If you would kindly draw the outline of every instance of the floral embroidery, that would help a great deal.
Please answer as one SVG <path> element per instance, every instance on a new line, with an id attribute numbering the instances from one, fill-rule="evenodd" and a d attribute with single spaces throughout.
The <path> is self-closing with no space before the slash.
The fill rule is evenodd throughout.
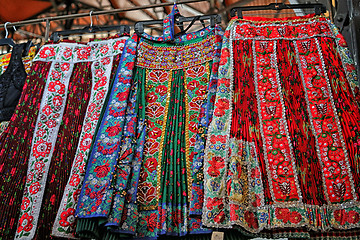
<path id="1" fill-rule="evenodd" d="M 205 199 L 203 218 L 204 225 L 212 227 L 229 227 L 234 223 L 251 232 L 258 232 L 265 228 L 271 229 L 289 227 L 307 227 L 316 231 L 320 230 L 356 228 L 359 224 L 360 210 L 358 206 L 354 185 L 352 166 L 349 157 L 354 147 L 354 142 L 348 141 L 348 130 L 354 126 L 346 120 L 349 108 L 354 119 L 359 119 L 359 112 L 356 104 L 352 104 L 352 97 L 345 97 L 349 92 L 337 55 L 335 37 L 326 18 L 304 16 L 293 20 L 280 21 L 276 23 L 251 20 L 233 19 L 230 23 L 225 35 L 219 69 L 219 77 L 213 119 L 210 125 L 205 154 L 204 181 Z M 346 105 L 341 96 L 348 99 Z M 306 184 L 314 193 L 306 189 Z M 290 69 L 283 69 L 288 64 Z M 298 78 L 302 82 L 298 86 Z"/>
<path id="2" fill-rule="evenodd" d="M 331 89 L 328 86 L 328 80 L 326 76 L 321 62 L 321 58 L 314 58 L 310 61 L 311 55 L 308 53 L 321 54 L 317 47 L 318 41 L 304 40 L 297 43 L 297 50 L 300 66 L 303 72 L 302 79 L 304 86 L 306 86 L 306 93 L 308 104 L 308 110 L 312 120 L 313 133 L 316 137 L 319 154 L 319 158 L 323 163 L 323 168 L 325 184 L 325 191 L 328 201 L 335 203 L 339 203 L 347 200 L 354 199 L 354 187 L 352 183 L 352 176 L 349 167 L 340 167 L 344 164 L 348 165 L 348 160 L 346 154 L 346 149 L 342 146 L 341 142 L 343 142 L 341 131 L 341 127 L 337 124 L 338 118 L 335 107 L 332 103 Z M 317 83 L 318 86 L 314 86 L 312 79 L 320 79 Z M 325 124 L 332 127 L 327 131 L 322 127 Z M 314 91 L 317 89 L 321 89 L 315 95 Z"/>
<path id="3" fill-rule="evenodd" d="M 92 151 L 86 153 L 89 157 L 84 157 L 85 155 L 79 153 L 79 161 L 88 162 L 88 164 L 82 188 L 80 183 L 74 194 L 78 194 L 81 187 L 80 195 L 70 199 L 73 206 L 78 205 L 75 214 L 79 217 L 86 215 L 95 215 L 99 216 L 99 214 L 106 216 L 109 212 L 103 206 L 112 204 L 105 199 L 111 196 L 103 194 L 105 189 L 110 191 L 109 186 L 114 168 L 114 162 L 117 158 L 119 149 L 119 145 L 123 128 L 124 118 L 126 106 L 132 74 L 132 68 L 127 68 L 127 63 L 133 61 L 135 54 L 136 38 L 129 39 L 126 43 L 126 47 L 123 48 L 126 39 L 122 37 L 121 44 L 111 43 L 107 52 L 103 51 L 107 56 L 110 52 L 117 53 L 122 53 L 119 51 L 124 49 L 107 105 L 105 106 L 104 116 L 99 125 L 98 135 L 94 136 Z M 101 78 L 103 74 L 107 75 L 107 79 L 109 79 L 108 71 L 109 67 L 105 66 L 111 58 L 109 58 L 99 51 L 97 56 L 105 57 L 93 69 L 94 74 L 97 78 Z M 57 222 L 53 226 L 53 235 L 71 237 L 74 233 L 74 224 L 71 224 L 67 227 L 61 227 Z M 103 103 L 106 91 L 102 90 L 103 86 L 97 89 L 98 94 L 94 91 L 93 93 L 96 98 L 92 100 L 100 107 Z M 99 119 L 101 108 L 97 107 L 88 121 L 93 124 L 90 131 L 93 136 L 97 122 L 92 123 L 94 117 L 96 121 Z M 64 193 L 59 212 L 65 211 L 69 200 Z M 76 189 L 69 189 L 70 194 Z M 126 172 L 130 169 L 122 169 Z M 59 219 L 59 214 L 56 219 Z"/>
<path id="4" fill-rule="evenodd" d="M 60 124 L 60 117 L 64 110 L 65 105 L 57 106 L 52 106 L 51 102 L 56 97 L 66 98 L 66 89 L 71 75 L 73 64 L 68 71 L 61 71 L 61 63 L 52 63 L 48 76 L 47 82 L 47 90 L 43 95 L 40 110 L 39 112 L 44 112 L 44 108 L 48 108 L 50 106 L 52 110 L 48 115 L 42 114 L 38 114 L 37 123 L 34 136 L 32 141 L 33 145 L 32 151 L 30 157 L 28 171 L 28 175 L 34 174 L 35 178 L 28 179 L 24 193 L 23 199 L 27 199 L 31 202 L 26 210 L 21 210 L 21 215 L 28 214 L 33 220 L 31 227 L 34 225 L 34 229 L 36 229 L 37 222 L 45 186 L 46 177 L 44 177 L 43 173 L 47 173 L 50 165 L 50 161 L 52 156 L 52 152 Z M 15 237 L 16 239 L 24 237 L 25 228 L 20 231 L 18 231 Z M 58 76 L 53 74 L 55 72 L 60 72 L 61 76 L 59 81 L 54 79 L 53 76 Z M 31 237 L 35 234 L 35 230 L 32 230 L 28 236 Z M 20 228 L 22 221 L 20 221 L 18 225 L 20 230 Z M 41 166 L 41 170 L 39 171 L 40 166 Z"/>
<path id="5" fill-rule="evenodd" d="M 103 178 L 104 177 L 108 175 L 106 174 L 108 174 L 110 170 L 109 165 L 109 163 L 106 163 L 106 164 L 95 167 L 94 172 L 95 172 L 97 177 L 99 178 Z"/>
<path id="6" fill-rule="evenodd" d="M 42 48 L 39 52 L 40 57 L 43 58 L 47 58 L 55 56 L 55 51 L 53 47 L 46 46 Z"/>
<path id="7" fill-rule="evenodd" d="M 110 78 L 114 56 L 122 52 L 116 51 L 111 52 L 109 46 L 116 40 L 107 40 L 103 41 L 90 43 L 92 45 L 86 48 L 81 48 L 77 50 L 78 56 L 81 59 L 91 59 L 90 49 L 97 59 L 91 64 L 92 78 L 92 88 L 89 102 L 83 124 L 82 130 L 80 135 L 79 142 L 75 155 L 76 162 L 74 161 L 70 175 L 60 205 L 53 228 L 52 234 L 57 236 L 68 237 L 73 236 L 75 224 L 75 210 L 71 208 L 76 207 L 80 191 L 82 189 L 85 171 L 84 167 L 87 163 L 97 124 L 99 120 L 100 114 L 104 105 L 105 97 L 109 89 L 110 83 Z M 96 176 L 101 177 L 105 177 L 110 168 L 105 164 L 96 169 Z M 63 217 L 64 213 L 68 219 L 74 219 L 70 221 L 66 221 Z M 126 38 L 121 38 L 122 45 L 125 43 Z M 64 224 L 60 224 L 62 220 Z"/>
<path id="8" fill-rule="evenodd" d="M 24 232 L 29 232 L 33 227 L 32 220 L 33 222 L 33 216 L 29 216 L 28 213 L 24 213 L 21 217 L 19 221 L 19 225 L 17 231 L 17 233 Z M 26 236 L 26 234 L 22 235 L 25 236 Z"/>
<path id="9" fill-rule="evenodd" d="M 167 47 L 159 46 L 159 47 L 147 42 L 146 40 L 140 42 L 138 49 L 137 66 L 153 69 L 165 69 L 169 70 L 174 69 L 181 69 L 196 66 L 206 62 L 212 60 L 214 56 L 214 48 L 215 36 L 211 35 L 209 37 L 195 43 L 183 46 L 180 51 L 172 47 Z M 152 75 L 156 78 L 160 80 L 161 75 L 155 75 L 160 73 L 164 71 L 155 71 Z M 162 58 L 164 57 L 164 61 L 155 61 Z M 190 70 L 189 73 L 191 74 L 194 72 Z M 162 79 L 166 79 L 164 76 Z M 189 56 L 194 56 L 190 58 Z M 202 73 L 200 71 L 199 75 Z"/>

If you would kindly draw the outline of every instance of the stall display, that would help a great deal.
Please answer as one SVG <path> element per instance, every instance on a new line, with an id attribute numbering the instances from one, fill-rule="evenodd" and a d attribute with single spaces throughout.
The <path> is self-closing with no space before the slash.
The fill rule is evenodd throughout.
<path id="1" fill-rule="evenodd" d="M 128 32 L 129 26 L 93 26 L 90 12 L 90 27 L 52 33 L 50 41 L 38 49 L 31 43 L 16 44 L 6 36 L 0 43 L 7 45 L 11 52 L 0 57 L 0 213 L 0 239 L 149 239 L 168 238 L 207 239 L 218 230 L 235 239 L 254 237 L 321 239 L 357 239 L 360 235 L 360 166 L 360 96 L 358 76 L 345 41 L 337 28 L 324 14 L 326 10 L 322 4 L 295 4 L 273 3 L 268 5 L 235 8 L 231 10 L 232 17 L 224 33 L 220 26 L 220 14 L 182 17 L 175 3 L 166 19 L 136 22 L 133 35 Z M 243 17 L 243 11 L 294 9 L 314 9 L 314 14 L 283 18 Z M 67 35 L 92 33 L 119 30 L 115 36 L 81 42 L 67 39 Z M 154 36 L 148 33 L 155 24 L 162 24 L 162 36 Z M 188 31 L 196 23 L 203 26 L 199 31 Z M 185 29 L 184 22 L 190 22 Z"/>

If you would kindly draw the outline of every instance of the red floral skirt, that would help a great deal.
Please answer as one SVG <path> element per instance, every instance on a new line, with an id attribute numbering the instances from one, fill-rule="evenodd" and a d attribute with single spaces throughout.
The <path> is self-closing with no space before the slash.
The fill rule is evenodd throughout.
<path id="1" fill-rule="evenodd" d="M 204 225 L 215 227 L 227 227 L 238 225 L 250 232 L 257 233 L 264 229 L 287 228 L 301 228 L 316 231 L 356 228 L 360 226 L 359 190 L 360 186 L 359 170 L 360 136 L 360 112 L 356 97 L 358 90 L 356 75 L 343 38 L 326 18 L 311 16 L 268 20 L 263 18 L 237 19 L 232 20 L 225 34 L 219 71 L 219 80 L 213 119 L 210 129 L 206 149 Z"/>

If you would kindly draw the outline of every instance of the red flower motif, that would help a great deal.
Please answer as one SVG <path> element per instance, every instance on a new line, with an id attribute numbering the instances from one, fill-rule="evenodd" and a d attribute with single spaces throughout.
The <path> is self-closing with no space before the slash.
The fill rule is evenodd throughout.
<path id="1" fill-rule="evenodd" d="M 200 88 L 194 93 L 199 96 L 204 96 L 202 95 L 206 94 L 207 90 L 207 86 L 205 86 L 202 85 L 198 87 Z"/>
<path id="2" fill-rule="evenodd" d="M 156 196 L 156 188 L 149 182 L 142 182 L 144 183 L 140 183 L 138 189 L 138 196 L 139 202 L 140 202 L 144 204 L 149 204 Z"/>
<path id="3" fill-rule="evenodd" d="M 35 174 L 32 172 L 30 172 L 27 177 L 26 182 L 26 183 L 30 183 L 32 181 Z"/>
<path id="4" fill-rule="evenodd" d="M 215 177 L 219 176 L 220 172 L 219 169 L 220 169 L 224 168 L 225 164 L 224 163 L 223 158 L 219 157 L 213 157 L 209 162 L 210 166 L 207 171 L 210 176 Z"/>
<path id="5" fill-rule="evenodd" d="M 114 50 L 118 50 L 118 48 L 121 52 L 123 50 L 124 46 L 122 43 L 122 41 L 116 41 L 116 42 L 113 47 Z"/>
<path id="6" fill-rule="evenodd" d="M 34 169 L 38 171 L 42 171 L 44 166 L 45 166 L 45 163 L 41 160 L 37 162 L 34 164 Z"/>
<path id="7" fill-rule="evenodd" d="M 82 60 L 87 59 L 89 58 L 91 50 L 91 47 L 81 47 L 83 48 L 78 48 L 77 51 L 78 59 Z"/>
<path id="8" fill-rule="evenodd" d="M 290 213 L 289 209 L 285 208 L 277 208 L 275 211 L 275 215 L 278 219 L 283 221 L 283 223 L 287 223 L 290 219 Z"/>
<path id="9" fill-rule="evenodd" d="M 258 227 L 258 222 L 256 218 L 254 213 L 252 212 L 246 211 L 244 215 L 245 220 L 250 228 L 252 228 L 257 229 Z"/>
<path id="10" fill-rule="evenodd" d="M 360 218 L 359 213 L 355 211 L 352 210 L 348 212 L 347 221 L 352 224 L 355 224 L 359 222 Z"/>
<path id="11" fill-rule="evenodd" d="M 70 208 L 65 211 L 62 212 L 60 216 L 60 220 L 59 222 L 60 226 L 65 227 L 67 227 L 74 224 L 75 220 L 74 213 L 75 215 L 75 210 L 74 208 Z"/>
<path id="12" fill-rule="evenodd" d="M 59 81 L 54 81 L 56 82 L 51 82 L 50 81 L 48 90 L 52 92 L 56 92 L 60 94 L 64 94 L 65 92 L 65 85 L 63 84 Z"/>
<path id="13" fill-rule="evenodd" d="M 229 79 L 223 78 L 222 78 L 218 80 L 218 85 L 222 85 L 221 84 L 225 85 L 225 87 L 230 87 L 230 83 Z"/>
<path id="14" fill-rule="evenodd" d="M 100 49 L 100 51 L 102 54 L 106 54 L 108 52 L 109 48 L 107 45 L 103 45 Z"/>
<path id="15" fill-rule="evenodd" d="M 33 216 L 28 215 L 28 213 L 24 213 L 21 217 L 19 221 L 19 226 L 17 230 L 18 234 L 19 233 L 24 230 L 24 231 L 29 232 L 33 227 L 32 220 L 33 222 Z"/>
<path id="16" fill-rule="evenodd" d="M 119 94 L 118 92 L 116 96 L 118 99 L 118 101 L 123 101 L 127 100 L 128 95 L 123 93 L 124 92 L 119 92 Z"/>
<path id="17" fill-rule="evenodd" d="M 149 137 L 153 139 L 155 139 L 161 137 L 162 131 L 160 128 L 156 127 L 152 129 L 149 133 Z"/>
<path id="18" fill-rule="evenodd" d="M 39 182 L 35 182 L 31 184 L 29 188 L 30 195 L 31 193 L 32 195 L 35 194 L 40 190 L 41 186 Z"/>
<path id="19" fill-rule="evenodd" d="M 80 178 L 78 174 L 76 174 L 72 175 L 72 176 L 69 183 L 71 186 L 77 186 L 80 182 Z"/>
<path id="20" fill-rule="evenodd" d="M 110 58 L 108 57 L 104 57 L 106 58 L 101 59 L 101 63 L 104 65 L 106 65 L 110 64 Z"/>
<path id="21" fill-rule="evenodd" d="M 81 189 L 77 189 L 73 194 L 74 201 L 77 202 L 78 200 L 79 194 L 80 196 Z"/>
<path id="22" fill-rule="evenodd" d="M 198 130 L 196 122 L 190 122 L 189 126 L 189 130 L 194 133 L 197 133 L 197 128 Z"/>
<path id="23" fill-rule="evenodd" d="M 96 69 L 95 72 L 95 76 L 99 78 L 103 76 L 105 73 L 105 71 L 103 69 L 99 68 L 100 69 Z"/>
<path id="24" fill-rule="evenodd" d="M 214 220 L 216 223 L 220 223 L 224 222 L 225 218 L 225 214 L 224 211 L 221 211 L 221 212 L 217 214 L 214 218 Z"/>
<path id="25" fill-rule="evenodd" d="M 146 95 L 146 100 L 148 103 L 152 103 L 156 102 L 156 101 L 158 98 L 155 93 L 151 92 Z"/>
<path id="26" fill-rule="evenodd" d="M 115 125 L 107 128 L 105 131 L 107 132 L 109 137 L 113 137 L 119 134 L 121 130 L 120 124 L 119 123 Z"/>
<path id="27" fill-rule="evenodd" d="M 29 198 L 25 197 L 22 201 L 21 208 L 22 210 L 26 210 L 30 204 L 30 202 Z"/>
<path id="28" fill-rule="evenodd" d="M 158 152 L 159 147 L 159 143 L 154 139 L 150 139 L 152 138 L 148 139 L 145 143 L 144 150 L 146 155 L 147 154 L 152 155 L 157 152 Z"/>
<path id="29" fill-rule="evenodd" d="M 88 110 L 89 112 L 93 112 L 95 110 L 96 106 L 96 104 L 95 103 L 91 103 L 89 106 Z M 88 122 L 88 124 L 89 124 L 89 123 Z"/>
<path id="30" fill-rule="evenodd" d="M 147 113 L 150 118 L 158 118 L 163 114 L 164 114 L 165 109 L 160 103 L 154 102 L 156 103 L 150 104 L 149 105 L 146 109 Z"/>
<path id="31" fill-rule="evenodd" d="M 106 85 L 107 83 L 107 78 L 108 77 L 104 76 L 95 84 L 94 89 L 95 90 L 96 90 L 101 87 Z"/>
<path id="32" fill-rule="evenodd" d="M 49 119 L 51 120 L 49 120 L 45 123 L 49 128 L 53 128 L 57 125 L 55 120 Z"/>
<path id="33" fill-rule="evenodd" d="M 53 70 L 51 73 L 53 79 L 60 79 L 61 77 L 61 73 L 59 71 Z"/>
<path id="34" fill-rule="evenodd" d="M 39 141 L 34 144 L 33 150 L 33 154 L 35 158 L 41 157 L 39 156 L 46 157 L 49 153 L 50 155 L 51 146 L 52 144 L 47 142 L 42 139 L 39 140 Z"/>
<path id="35" fill-rule="evenodd" d="M 56 196 L 57 195 L 53 194 L 50 199 L 51 206 L 52 205 L 54 205 L 56 200 Z"/>
<path id="36" fill-rule="evenodd" d="M 150 216 L 145 216 L 146 226 L 147 226 L 147 230 L 151 232 L 155 232 L 154 231 L 157 225 L 157 217 L 156 213 L 151 213 Z"/>
<path id="37" fill-rule="evenodd" d="M 56 106 L 61 106 L 63 102 L 63 98 L 60 96 L 55 96 L 53 99 L 53 105 Z"/>
<path id="38" fill-rule="evenodd" d="M 290 220 L 290 222 L 295 224 L 299 223 L 302 219 L 302 217 L 300 213 L 295 211 L 294 211 L 292 212 L 291 212 L 289 220 Z"/>
<path id="39" fill-rule="evenodd" d="M 84 136 L 84 137 L 81 143 L 80 148 L 81 151 L 85 151 L 90 148 L 92 140 L 92 135 L 88 133 L 87 132 Z"/>
<path id="40" fill-rule="evenodd" d="M 101 91 L 97 93 L 96 98 L 96 100 L 100 100 L 100 99 L 104 98 L 105 92 L 105 90 L 101 90 Z"/>
<path id="41" fill-rule="evenodd" d="M 45 105 L 45 106 L 42 110 L 43 113 L 48 116 L 53 112 L 50 106 L 49 105 Z"/>
<path id="42" fill-rule="evenodd" d="M 145 171 L 141 171 L 140 174 L 139 181 L 142 182 L 146 181 L 147 177 L 148 177 L 148 173 Z"/>
<path id="43" fill-rule="evenodd" d="M 103 177 L 107 176 L 110 170 L 109 163 L 106 163 L 106 164 L 98 166 L 94 169 L 94 172 L 96 172 L 96 176 L 99 178 L 103 178 Z"/>
<path id="44" fill-rule="evenodd" d="M 189 68 L 186 72 L 188 76 L 188 77 L 193 78 L 201 77 L 206 73 L 206 69 L 205 66 L 201 65 L 202 66 L 195 66 L 191 68 Z"/>
<path id="45" fill-rule="evenodd" d="M 199 111 L 200 108 L 203 103 L 203 96 L 200 96 L 196 97 L 191 101 L 189 105 L 190 107 L 190 109 L 188 110 L 195 111 Z"/>
<path id="46" fill-rule="evenodd" d="M 219 65 L 225 65 L 227 62 L 228 57 L 230 56 L 230 52 L 228 48 L 223 48 L 222 50 L 221 57 Z"/>
<path id="47" fill-rule="evenodd" d="M 340 222 L 340 225 L 344 225 L 348 219 L 348 216 L 345 210 L 343 209 L 339 210 L 341 209 L 337 210 L 335 210 L 334 213 L 334 217 L 337 222 Z"/>
<path id="48" fill-rule="evenodd" d="M 219 99 L 215 104 L 216 108 L 214 114 L 219 117 L 223 116 L 225 114 L 225 110 L 229 109 L 229 100 L 227 99 Z"/>
<path id="49" fill-rule="evenodd" d="M 164 96 L 167 92 L 167 87 L 163 85 L 159 85 L 158 87 L 157 85 L 155 92 L 159 94 L 160 96 Z"/>
<path id="50" fill-rule="evenodd" d="M 152 173 L 155 169 L 156 170 L 158 164 L 156 159 L 154 158 L 148 158 L 146 161 L 144 166 L 148 171 Z"/>
<path id="51" fill-rule="evenodd" d="M 63 54 L 64 57 L 67 58 L 71 57 L 72 53 L 72 49 L 70 48 L 66 48 L 66 49 Z M 67 64 L 69 67 L 69 64 L 68 63 L 64 63 Z M 65 71 L 64 69 L 63 71 Z"/>
<path id="52" fill-rule="evenodd" d="M 163 70 L 154 70 L 150 72 L 148 77 L 149 77 L 148 79 L 156 83 L 159 82 L 161 83 L 167 81 L 169 77 L 168 77 L 169 75 L 167 71 Z"/>
<path id="53" fill-rule="evenodd" d="M 355 70 L 355 66 L 352 64 L 346 64 L 346 71 L 350 72 Z"/>
<path id="54" fill-rule="evenodd" d="M 196 80 L 194 80 L 190 82 L 187 84 L 187 89 L 192 91 L 193 90 L 200 86 L 200 83 Z"/>
<path id="55" fill-rule="evenodd" d="M 212 210 L 213 210 L 214 207 L 216 207 L 220 210 L 222 210 L 224 208 L 224 204 L 222 199 L 218 198 L 214 197 L 216 198 L 210 198 L 210 196 L 207 200 L 207 206 L 206 204 L 207 209 Z"/>
<path id="56" fill-rule="evenodd" d="M 55 56 L 55 52 L 54 48 L 50 47 L 43 47 L 39 53 L 40 57 L 42 58 L 46 58 L 50 57 Z"/>

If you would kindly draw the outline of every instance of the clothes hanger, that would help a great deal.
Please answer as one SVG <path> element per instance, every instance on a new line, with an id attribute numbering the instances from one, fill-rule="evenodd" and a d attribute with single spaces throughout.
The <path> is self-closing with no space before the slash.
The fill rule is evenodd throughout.
<path id="1" fill-rule="evenodd" d="M 7 23 L 8 24 L 11 22 L 6 22 L 4 26 L 6 34 L 5 37 L 6 38 L 0 39 L 0 46 L 4 46 L 7 45 L 13 47 L 16 45 L 12 38 L 8 38 L 8 31 L 6 25 L 7 27 Z M 13 27 L 16 32 L 16 29 L 14 25 Z"/>
<path id="2" fill-rule="evenodd" d="M 57 42 L 60 40 L 60 36 L 66 36 L 74 34 L 90 33 L 106 31 L 108 32 L 110 31 L 117 30 L 121 35 L 125 33 L 130 33 L 130 27 L 127 25 L 119 25 L 103 26 L 99 26 L 93 25 L 92 16 L 92 12 L 94 11 L 90 11 L 90 22 L 91 20 L 90 26 L 85 27 L 81 29 L 75 29 L 71 30 L 59 31 L 52 33 L 50 37 L 50 40 L 54 40 L 52 41 Z"/>
<path id="3" fill-rule="evenodd" d="M 27 56 L 29 52 L 31 47 L 35 46 L 33 42 L 31 41 L 33 40 L 28 40 L 25 44 L 24 51 L 23 49 L 22 57 L 23 57 Z"/>
<path id="4" fill-rule="evenodd" d="M 314 9 L 316 15 L 319 15 L 326 12 L 326 8 L 323 4 L 319 3 L 305 4 L 293 4 L 275 3 L 271 3 L 267 5 L 252 6 L 238 7 L 236 7 L 231 9 L 230 13 L 231 17 L 233 17 L 237 14 L 238 18 L 243 18 L 243 16 L 242 12 L 244 11 L 248 11 L 269 10 L 273 10 L 294 9 Z"/>
<path id="5" fill-rule="evenodd" d="M 171 27 L 177 26 L 180 28 L 181 32 L 177 34 L 177 35 L 185 33 L 196 21 L 200 21 L 202 24 L 204 28 L 205 26 L 204 20 L 210 20 L 210 25 L 213 29 L 215 26 L 215 24 L 221 23 L 221 19 L 220 15 L 215 14 L 209 15 L 204 15 L 189 17 L 183 17 L 180 13 L 177 8 L 177 1 L 175 0 L 173 8 L 170 14 L 166 17 L 167 23 L 167 25 L 174 25 Z M 135 23 L 134 29 L 136 34 L 141 35 L 144 33 L 144 27 L 146 26 L 159 24 L 164 26 L 165 22 L 164 19 L 160 20 L 140 21 L 139 21 Z M 191 22 L 185 30 L 183 24 L 185 22 Z"/>
<path id="6" fill-rule="evenodd" d="M 179 27 L 182 31 L 184 30 L 183 25 L 184 22 L 191 22 L 187 28 L 186 30 L 192 26 L 196 21 L 201 21 L 205 27 L 204 20 L 210 20 L 210 25 L 211 27 L 215 27 L 215 25 L 221 23 L 221 16 L 216 14 L 211 14 L 213 15 L 202 15 L 191 17 L 182 17 L 184 16 L 175 17 L 175 25 L 179 26 Z M 135 23 L 134 29 L 137 34 L 140 35 L 144 33 L 144 29 L 146 26 L 159 24 L 163 24 L 163 20 L 151 20 L 147 21 L 139 21 Z"/>

